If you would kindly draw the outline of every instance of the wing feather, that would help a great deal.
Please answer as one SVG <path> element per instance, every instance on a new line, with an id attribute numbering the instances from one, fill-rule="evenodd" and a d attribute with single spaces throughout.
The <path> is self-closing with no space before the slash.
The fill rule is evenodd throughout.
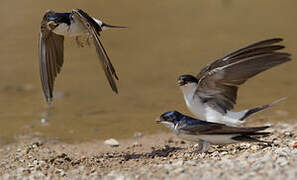
<path id="1" fill-rule="evenodd" d="M 215 109 L 224 114 L 229 110 L 233 109 L 234 105 L 236 102 L 238 87 L 245 82 L 250 78 L 264 71 L 281 64 L 291 60 L 290 55 L 291 54 L 279 52 L 276 51 L 284 48 L 284 46 L 273 44 L 279 42 L 283 39 L 278 38 L 274 38 L 258 42 L 236 51 L 227 55 L 222 58 L 217 60 L 203 68 L 201 72 L 197 75 L 198 81 L 198 86 L 196 93 L 201 99 L 211 107 Z"/>
<path id="2" fill-rule="evenodd" d="M 182 122 L 180 122 L 181 126 L 177 126 L 178 130 L 179 131 L 185 133 L 185 134 L 198 135 L 217 134 L 215 135 L 224 134 L 235 134 L 248 135 L 259 134 L 258 130 L 259 131 L 261 131 L 266 129 L 270 126 L 250 127 L 235 127 L 227 126 L 223 124 L 213 123 L 206 123 L 198 121 L 192 121 L 192 123 L 186 122 L 188 123 Z"/>
<path id="3" fill-rule="evenodd" d="M 265 49 L 266 51 L 261 53 L 269 52 L 273 52 L 272 51 L 284 48 L 284 46 L 279 46 L 277 47 L 279 48 L 275 49 L 273 44 L 283 41 L 283 39 L 279 38 L 271 38 L 273 39 L 269 39 L 250 44 L 250 45 L 247 46 L 234 51 L 235 52 L 232 52 L 219 59 L 218 59 L 211 63 L 205 66 L 200 72 L 197 76 L 198 80 L 201 77 L 207 72 L 218 67 L 220 67 L 232 63 L 229 61 L 236 60 L 240 60 L 240 56 L 241 56 L 245 55 L 246 57 L 249 55 L 258 54 Z"/>
<path id="4" fill-rule="evenodd" d="M 112 89 L 115 93 L 118 93 L 118 91 L 115 79 L 119 79 L 114 68 L 102 44 L 99 37 L 100 36 L 99 32 L 102 31 L 101 27 L 86 13 L 83 11 L 79 9 L 74 9 L 72 13 L 74 14 L 73 18 L 78 21 L 87 29 L 89 33 L 92 37 L 96 50 L 98 56 L 102 67 L 110 85 Z"/>
<path id="5" fill-rule="evenodd" d="M 49 30 L 47 28 L 48 17 L 54 14 L 56 12 L 52 11 L 47 11 L 44 16 L 41 22 L 41 28 L 39 36 L 39 55 L 40 69 L 40 73 L 42 85 L 43 92 L 47 102 L 51 103 L 53 97 L 54 81 L 57 75 L 61 70 L 62 64 L 63 66 L 64 56 L 64 37 L 53 33 Z"/>

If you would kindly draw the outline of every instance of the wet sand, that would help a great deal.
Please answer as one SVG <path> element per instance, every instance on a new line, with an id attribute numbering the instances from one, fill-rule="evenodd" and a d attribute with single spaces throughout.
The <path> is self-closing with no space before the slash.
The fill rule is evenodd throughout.
<path id="1" fill-rule="evenodd" d="M 67 144 L 54 139 L 45 139 L 32 136 L 24 136 L 18 137 L 18 143 L 7 145 L 0 148 L 0 179 L 16 179 L 20 178 L 39 179 L 198 179 L 289 179 L 297 179 L 297 125 L 280 123 L 276 123 L 270 128 L 271 136 L 262 139 L 273 142 L 271 146 L 268 146 L 255 143 L 243 143 L 225 146 L 212 146 L 207 153 L 197 154 L 193 143 L 186 142 L 176 138 L 173 134 L 162 133 L 164 134 L 144 135 L 139 134 L 135 137 L 119 141 L 120 146 L 116 147 L 111 147 L 103 143 L 103 141 L 95 141 L 86 143 L 72 144 Z"/>

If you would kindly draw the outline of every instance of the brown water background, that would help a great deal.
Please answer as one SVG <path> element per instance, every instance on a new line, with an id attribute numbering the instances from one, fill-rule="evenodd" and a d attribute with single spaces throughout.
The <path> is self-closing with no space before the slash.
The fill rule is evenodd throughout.
<path id="1" fill-rule="evenodd" d="M 257 116 L 265 121 L 275 122 L 279 121 L 296 122 L 297 88 L 297 62 L 295 58 L 297 51 L 297 1 L 293 0 L 282 1 L 260 0 L 149 0 L 145 1 L 137 0 L 120 1 L 116 0 L 89 0 L 85 1 L 77 0 L 52 0 L 48 1 L 36 0 L 0 0 L 0 15 L 1 19 L 0 34 L 0 142 L 20 134 L 33 133 L 47 137 L 58 137 L 70 142 L 74 142 L 112 137 L 117 138 L 125 138 L 130 137 L 136 132 L 152 133 L 165 130 L 158 125 L 154 121 L 157 116 L 166 111 L 175 109 L 190 115 L 186 107 L 180 91 L 176 84 L 176 80 L 179 74 L 188 73 L 196 74 L 207 63 L 231 51 L 255 41 L 273 37 L 281 37 L 285 39 L 284 43 L 287 47 L 286 51 L 293 54 L 293 61 L 263 73 L 254 78 L 241 87 L 236 109 L 241 109 L 268 103 L 276 99 L 285 96 L 289 98 L 284 103 L 267 112 Z M 102 33 L 104 46 L 117 70 L 120 78 L 119 85 L 119 97 L 113 94 L 100 67 L 94 48 L 78 48 L 73 39 L 67 38 L 65 42 L 65 62 L 61 75 L 56 79 L 55 90 L 65 98 L 56 98 L 52 108 L 48 110 L 42 94 L 39 73 L 38 53 L 37 44 L 40 22 L 45 10 L 50 9 L 60 12 L 70 11 L 74 8 L 81 8 L 91 15 L 102 19 L 109 24 L 129 26 L 129 29 L 113 30 Z M 40 120 L 47 111 L 49 121 L 47 125 L 41 125 Z"/>

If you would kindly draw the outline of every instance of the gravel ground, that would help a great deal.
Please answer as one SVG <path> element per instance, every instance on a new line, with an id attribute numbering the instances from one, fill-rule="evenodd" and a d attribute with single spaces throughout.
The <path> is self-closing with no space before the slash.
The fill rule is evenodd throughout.
<path id="1" fill-rule="evenodd" d="M 50 139 L 45 139 L 27 136 L 19 137 L 18 143 L 7 145 L 0 147 L 0 179 L 114 179 L 198 179 L 291 179 L 297 179 L 297 125 L 279 123 L 270 128 L 272 135 L 263 139 L 274 142 L 270 147 L 255 143 L 251 144 L 247 143 L 243 143 L 225 146 L 212 146 L 207 153 L 199 154 L 195 153 L 195 145 L 191 143 L 182 141 L 172 134 L 159 134 L 142 136 L 140 132 L 136 137 L 119 141 L 119 146 L 112 147 L 102 141 L 98 141 L 76 144 L 68 144 Z"/>

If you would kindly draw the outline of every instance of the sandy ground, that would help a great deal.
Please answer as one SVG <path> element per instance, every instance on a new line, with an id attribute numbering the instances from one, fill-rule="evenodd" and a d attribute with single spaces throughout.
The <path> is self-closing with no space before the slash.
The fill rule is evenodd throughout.
<path id="1" fill-rule="evenodd" d="M 77 144 L 68 144 L 52 139 L 45 139 L 29 136 L 23 136 L 18 138 L 18 143 L 6 145 L 0 148 L 0 179 L 114 179 L 226 179 L 297 179 L 297 125 L 279 123 L 274 125 L 270 130 L 273 134 L 263 139 L 274 142 L 271 146 L 266 146 L 255 143 L 251 144 L 247 143 L 243 143 L 225 146 L 212 146 L 208 152 L 200 154 L 195 153 L 195 145 L 191 143 L 180 140 L 172 134 L 141 135 L 125 140 L 119 141 L 120 146 L 116 147 L 111 147 L 99 141 Z"/>

